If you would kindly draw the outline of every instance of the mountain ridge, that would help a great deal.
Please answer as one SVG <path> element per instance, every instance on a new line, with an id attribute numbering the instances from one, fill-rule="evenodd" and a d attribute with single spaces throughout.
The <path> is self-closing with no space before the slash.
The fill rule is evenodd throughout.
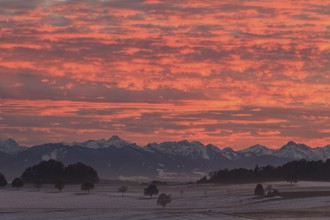
<path id="1" fill-rule="evenodd" d="M 177 144 L 176 143 L 187 145 L 198 145 L 206 147 L 211 146 L 223 151 L 227 149 L 231 149 L 236 152 L 248 152 L 255 149 L 260 148 L 269 151 L 275 151 L 287 148 L 291 145 L 298 145 L 298 147 L 303 147 L 311 149 L 317 149 L 330 148 L 330 143 L 322 147 L 311 147 L 303 143 L 297 143 L 293 141 L 289 141 L 284 145 L 278 148 L 270 148 L 266 146 L 260 144 L 256 144 L 252 146 L 245 148 L 236 150 L 231 147 L 227 146 L 222 149 L 214 144 L 204 144 L 198 141 L 190 141 L 185 139 L 180 141 L 166 141 L 158 143 L 155 142 L 144 145 L 144 146 L 131 142 L 125 140 L 116 135 L 114 135 L 107 139 L 101 139 L 95 140 L 93 139 L 80 142 L 75 141 L 73 142 L 58 142 L 68 146 L 72 146 L 76 145 L 95 149 L 100 148 L 104 148 L 113 146 L 120 147 L 129 145 L 133 144 L 141 148 L 145 148 L 151 145 Z M 5 142 L 10 143 L 13 145 L 17 146 L 22 150 L 24 150 L 32 147 L 37 146 L 48 144 L 52 144 L 53 143 L 48 143 L 33 145 L 30 147 L 24 147 L 18 144 L 15 140 L 11 138 L 5 139 L 0 139 L 0 152 L 4 152 L 4 150 L 2 147 Z"/>
<path id="2" fill-rule="evenodd" d="M 306 159 L 307 160 L 325 160 L 330 158 L 330 146 L 328 145 L 322 148 L 312 148 L 304 144 L 296 143 L 291 141 L 277 149 L 271 149 L 259 144 L 240 150 L 234 150 L 228 147 L 221 149 L 216 146 L 211 144 L 205 145 L 200 142 L 187 140 L 157 143 L 152 143 L 142 146 L 124 140 L 117 136 L 113 136 L 109 139 L 91 140 L 80 142 L 73 142 L 51 143 L 34 146 L 27 148 L 20 147 L 12 138 L 9 143 L 16 143 L 5 147 L 0 144 L 0 162 L 1 172 L 7 172 L 11 175 L 17 175 L 25 168 L 44 160 L 54 159 L 59 160 L 67 164 L 78 162 L 82 162 L 92 166 L 97 169 L 101 177 L 106 178 L 136 178 L 143 177 L 163 179 L 174 179 L 178 178 L 193 179 L 197 178 L 201 175 L 211 171 L 226 168 L 252 168 L 257 165 L 261 166 L 270 165 L 279 165 L 294 160 Z M 8 143 L 3 140 L 1 143 Z"/>

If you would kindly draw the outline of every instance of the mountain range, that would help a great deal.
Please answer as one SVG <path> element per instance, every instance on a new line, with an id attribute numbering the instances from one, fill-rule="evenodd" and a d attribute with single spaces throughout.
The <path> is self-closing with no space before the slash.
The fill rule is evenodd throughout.
<path id="1" fill-rule="evenodd" d="M 216 146 L 210 144 L 206 145 L 196 141 L 191 142 L 186 140 L 175 142 L 152 143 L 142 147 L 124 140 L 117 136 L 112 136 L 110 139 L 90 140 L 83 142 L 73 142 L 51 143 L 34 146 L 27 148 L 20 146 L 14 139 L 0 140 L 0 171 L 10 179 L 19 176 L 29 166 L 31 166 L 43 160 L 55 159 L 61 161 L 65 164 L 69 164 L 77 162 L 82 162 L 95 168 L 98 172 L 101 178 L 113 179 L 130 180 L 166 179 L 187 181 L 194 180 L 211 171 L 227 168 L 252 168 L 257 165 L 261 166 L 270 165 L 280 165 L 290 161 L 303 159 L 310 160 L 325 160 L 330 158 L 330 144 L 324 147 L 312 148 L 304 144 L 299 144 L 291 141 L 278 149 L 271 149 L 261 145 L 255 145 L 245 149 L 236 151 L 231 148 L 227 148 L 221 149 Z"/>

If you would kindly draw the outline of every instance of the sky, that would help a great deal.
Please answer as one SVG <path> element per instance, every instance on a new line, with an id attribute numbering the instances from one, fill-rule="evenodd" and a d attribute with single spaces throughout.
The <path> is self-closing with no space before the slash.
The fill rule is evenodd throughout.
<path id="1" fill-rule="evenodd" d="M 166 0 L 0 0 L 0 138 L 15 138 L 20 144 L 28 146 L 43 143 L 107 138 L 116 135 L 141 145 L 151 142 L 174 141 L 186 139 L 215 144 L 221 148 L 230 146 L 238 150 L 258 143 L 276 148 L 291 140 L 315 147 L 330 144 L 330 2 L 326 0 L 266 0 L 262 1 L 240 0 L 194 0 L 188 1 Z"/>

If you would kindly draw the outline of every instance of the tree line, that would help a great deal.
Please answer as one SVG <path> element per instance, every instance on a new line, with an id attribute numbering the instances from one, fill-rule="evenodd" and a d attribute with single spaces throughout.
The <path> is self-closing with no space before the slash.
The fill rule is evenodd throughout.
<path id="1" fill-rule="evenodd" d="M 261 167 L 257 166 L 253 169 L 249 169 L 241 168 L 229 170 L 230 169 L 224 169 L 212 172 L 210 172 L 208 176 L 204 176 L 204 177 L 197 181 L 197 183 L 241 183 L 250 182 L 273 181 L 286 181 L 292 183 L 296 182 L 299 180 L 322 181 L 330 181 L 330 159 L 324 161 L 310 161 L 302 160 L 289 162 L 283 165 L 275 167 L 273 166 L 269 166 Z"/>
<path id="2" fill-rule="evenodd" d="M 19 178 L 15 178 L 11 183 L 12 187 L 17 189 L 17 190 L 25 185 L 25 183 L 34 184 L 34 187 L 39 190 L 43 184 L 53 184 L 55 188 L 60 191 L 64 188 L 65 184 L 81 184 L 80 189 L 87 192 L 95 188 L 94 183 L 98 183 L 99 179 L 97 172 L 93 168 L 82 163 L 78 163 L 70 165 L 66 167 L 64 165 L 61 161 L 50 160 L 48 161 L 43 161 L 36 165 L 27 168 Z M 154 195 L 158 195 L 159 191 L 157 185 L 167 185 L 167 182 L 156 181 L 152 181 L 143 191 L 145 196 L 150 196 L 151 200 Z M 171 195 L 163 193 L 161 193 L 157 200 L 157 205 L 162 206 L 164 209 L 167 204 L 171 203 L 172 199 Z M 0 188 L 7 187 L 8 183 L 4 175 L 0 172 Z M 122 194 L 122 198 L 124 195 L 128 190 L 128 187 L 124 186 L 120 186 L 117 191 Z M 183 196 L 183 190 L 180 195 Z"/>
<path id="3" fill-rule="evenodd" d="M 55 182 L 62 181 L 68 184 L 80 184 L 85 182 L 96 183 L 100 180 L 99 179 L 97 171 L 93 168 L 80 162 L 66 166 L 62 162 L 54 160 L 50 160 L 46 161 L 43 161 L 36 165 L 29 167 L 25 170 L 21 176 L 21 179 L 26 183 L 35 183 L 39 182 L 42 184 L 54 184 Z"/>
<path id="4" fill-rule="evenodd" d="M 93 188 L 94 183 L 98 183 L 99 179 L 97 171 L 93 168 L 89 166 L 79 162 L 74 164 L 69 165 L 65 167 L 63 163 L 59 161 L 53 160 L 49 160 L 47 161 L 43 161 L 38 164 L 28 168 L 24 171 L 20 177 L 16 178 L 11 182 L 11 186 L 18 189 L 24 186 L 24 184 L 34 184 L 35 187 L 39 189 L 44 184 L 54 184 L 55 188 L 62 190 L 65 184 L 83 184 L 82 188 L 88 190 Z M 5 177 L 1 172 L 0 175 L 0 189 L 8 185 L 7 179 Z"/>

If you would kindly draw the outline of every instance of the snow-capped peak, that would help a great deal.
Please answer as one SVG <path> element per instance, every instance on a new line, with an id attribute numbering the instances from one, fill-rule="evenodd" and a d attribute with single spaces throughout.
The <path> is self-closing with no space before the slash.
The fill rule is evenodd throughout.
<path id="1" fill-rule="evenodd" d="M 115 135 L 116 136 L 113 136 L 107 140 L 106 139 L 94 140 L 90 140 L 83 142 L 77 142 L 69 143 L 65 143 L 65 145 L 73 146 L 75 145 L 88 148 L 97 149 L 112 147 L 114 147 L 121 148 L 132 144 L 126 141 L 121 139 L 120 137 Z"/>
<path id="2" fill-rule="evenodd" d="M 273 156 L 276 158 L 283 158 L 295 160 L 305 159 L 308 160 L 317 160 L 330 158 L 330 145 L 320 148 L 311 148 L 304 144 L 300 144 L 290 141 L 281 148 L 276 150 L 274 149 L 270 149 L 262 145 L 258 144 L 242 150 L 235 150 L 227 147 L 222 150 L 215 146 L 210 144 L 206 146 L 200 142 L 196 141 L 189 141 L 187 140 L 158 143 L 152 143 L 142 148 L 135 144 L 126 141 L 117 136 L 113 136 L 108 139 L 92 140 L 82 142 L 64 143 L 64 145 L 71 146 L 77 145 L 83 147 L 95 149 L 108 148 L 117 148 L 119 149 L 127 147 L 131 148 L 142 149 L 149 152 L 158 153 L 172 157 L 183 157 L 188 159 L 199 160 L 197 159 L 211 160 L 223 157 L 233 161 L 237 161 L 243 158 L 248 158 L 261 157 L 266 155 L 268 156 Z"/>
<path id="3" fill-rule="evenodd" d="M 119 136 L 115 135 L 113 136 L 110 138 L 109 138 L 107 142 L 112 146 L 114 146 L 120 148 L 121 148 L 128 145 L 133 144 L 129 142 L 120 138 Z"/>
<path id="4" fill-rule="evenodd" d="M 120 136 L 115 135 L 111 136 L 108 140 L 109 142 L 112 141 L 121 141 L 123 140 L 119 137 Z"/>
<path id="5" fill-rule="evenodd" d="M 282 146 L 283 147 L 279 150 L 295 150 L 297 149 L 309 151 L 310 149 L 311 148 L 304 144 L 298 144 L 292 141 L 289 141 L 286 145 Z"/>
<path id="6" fill-rule="evenodd" d="M 258 144 L 253 146 L 252 146 L 248 148 L 241 150 L 239 152 L 244 154 L 245 158 L 246 157 L 253 155 L 257 156 L 264 155 L 269 155 L 273 154 L 274 150 L 272 150 L 262 145 Z"/>
<path id="7" fill-rule="evenodd" d="M 5 139 L 5 140 L 0 139 L 0 151 L 6 153 L 11 154 L 15 154 L 23 150 L 24 148 L 19 146 L 17 142 L 14 140 L 10 138 L 9 139 Z"/>
<path id="8" fill-rule="evenodd" d="M 240 155 L 230 147 L 227 147 L 222 150 L 222 155 L 227 158 L 231 160 L 235 160 L 241 157 L 240 156 Z"/>
<path id="9" fill-rule="evenodd" d="M 210 158 L 207 151 L 208 150 L 204 145 L 199 142 L 196 141 L 190 142 L 186 140 L 182 140 L 184 141 L 174 142 L 164 142 L 159 144 L 155 143 L 147 145 L 145 148 L 152 151 L 161 153 L 173 156 L 180 156 L 192 159 L 196 159 L 200 158 L 209 160 Z"/>
<path id="10" fill-rule="evenodd" d="M 298 144 L 292 141 L 289 141 L 288 143 L 278 150 L 276 151 L 276 155 L 282 157 L 297 159 L 305 159 L 312 160 L 317 158 L 317 156 L 313 151 L 311 148 L 304 144 Z"/>
<path id="11" fill-rule="evenodd" d="M 208 144 L 206 147 L 209 151 L 216 152 L 222 153 L 220 152 L 222 152 L 221 149 L 220 149 L 216 146 L 212 144 Z"/>

